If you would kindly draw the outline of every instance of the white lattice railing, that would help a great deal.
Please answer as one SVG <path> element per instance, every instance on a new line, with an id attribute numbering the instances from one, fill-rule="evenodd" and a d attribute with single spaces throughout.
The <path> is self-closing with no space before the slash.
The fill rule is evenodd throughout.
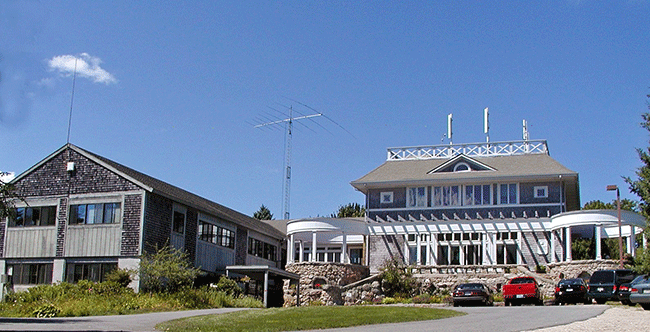
<path id="1" fill-rule="evenodd" d="M 527 141 L 493 142 L 445 145 L 423 146 L 412 147 L 387 148 L 387 160 L 401 160 L 451 158 L 460 154 L 473 157 L 506 156 L 528 154 L 548 154 L 548 149 L 546 140 L 531 140 Z"/>

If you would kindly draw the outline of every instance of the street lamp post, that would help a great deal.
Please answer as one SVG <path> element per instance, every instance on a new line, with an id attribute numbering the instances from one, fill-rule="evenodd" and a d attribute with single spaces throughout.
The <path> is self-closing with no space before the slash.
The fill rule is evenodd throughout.
<path id="1" fill-rule="evenodd" d="M 611 191 L 616 190 L 617 202 L 618 225 L 619 233 L 618 243 L 619 245 L 619 267 L 623 269 L 623 252 L 622 235 L 621 216 L 620 197 L 620 193 L 619 188 L 615 185 L 608 185 L 607 187 L 607 191 Z"/>

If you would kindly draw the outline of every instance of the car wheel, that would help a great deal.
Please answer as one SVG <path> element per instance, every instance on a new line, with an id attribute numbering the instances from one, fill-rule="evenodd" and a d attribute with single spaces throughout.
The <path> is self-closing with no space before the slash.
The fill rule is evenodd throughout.
<path id="1" fill-rule="evenodd" d="M 459 305 L 459 303 L 454 302 L 453 305 L 454 307 L 458 307 Z"/>
<path id="2" fill-rule="evenodd" d="M 605 299 L 596 299 L 596 303 L 599 304 L 604 304 L 608 301 Z"/>
<path id="3" fill-rule="evenodd" d="M 644 310 L 650 310 L 650 303 L 642 303 L 641 305 Z"/>
<path id="4" fill-rule="evenodd" d="M 587 305 L 592 304 L 592 301 L 589 299 L 588 299 L 584 301 L 584 304 Z"/>
<path id="5" fill-rule="evenodd" d="M 629 305 L 628 306 L 632 304 L 629 300 L 621 300 L 621 304 L 625 305 Z"/>
<path id="6" fill-rule="evenodd" d="M 509 300 L 505 300 L 504 302 L 504 306 L 507 306 L 505 307 L 510 306 L 511 306 L 511 302 Z"/>

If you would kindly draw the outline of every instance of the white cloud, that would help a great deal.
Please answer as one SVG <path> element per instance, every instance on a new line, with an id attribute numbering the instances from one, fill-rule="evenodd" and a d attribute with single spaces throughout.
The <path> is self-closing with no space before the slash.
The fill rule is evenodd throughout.
<path id="1" fill-rule="evenodd" d="M 4 183 L 6 183 L 10 181 L 15 177 L 15 173 L 13 172 L 0 172 L 0 181 Z"/>
<path id="2" fill-rule="evenodd" d="M 99 66 L 103 62 L 98 57 L 94 57 L 86 53 L 83 53 L 78 56 L 70 55 L 64 55 L 56 56 L 49 60 L 48 63 L 50 70 L 57 70 L 61 75 L 68 76 L 73 76 L 75 69 L 75 60 L 76 62 L 76 68 L 77 76 L 91 79 L 93 82 L 98 83 L 110 84 L 117 83 L 117 79 L 111 74 Z"/>

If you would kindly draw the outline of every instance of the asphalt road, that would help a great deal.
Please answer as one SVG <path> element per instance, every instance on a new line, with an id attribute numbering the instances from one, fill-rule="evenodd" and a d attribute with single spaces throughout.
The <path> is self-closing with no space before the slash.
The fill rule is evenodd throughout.
<path id="1" fill-rule="evenodd" d="M 469 313 L 464 316 L 431 321 L 400 323 L 396 324 L 371 325 L 339 329 L 323 330 L 318 331 L 371 332 L 406 331 L 493 331 L 506 332 L 513 331 L 532 330 L 547 327 L 567 324 L 592 318 L 604 312 L 609 307 L 606 305 L 577 305 L 573 306 L 549 306 L 493 307 L 462 307 L 453 309 Z M 154 331 L 154 326 L 161 322 L 184 317 L 229 312 L 243 309 L 226 308 L 224 309 L 215 309 L 156 313 L 135 315 L 37 319 L 38 318 L 0 318 L 0 330 L 43 331 Z"/>

